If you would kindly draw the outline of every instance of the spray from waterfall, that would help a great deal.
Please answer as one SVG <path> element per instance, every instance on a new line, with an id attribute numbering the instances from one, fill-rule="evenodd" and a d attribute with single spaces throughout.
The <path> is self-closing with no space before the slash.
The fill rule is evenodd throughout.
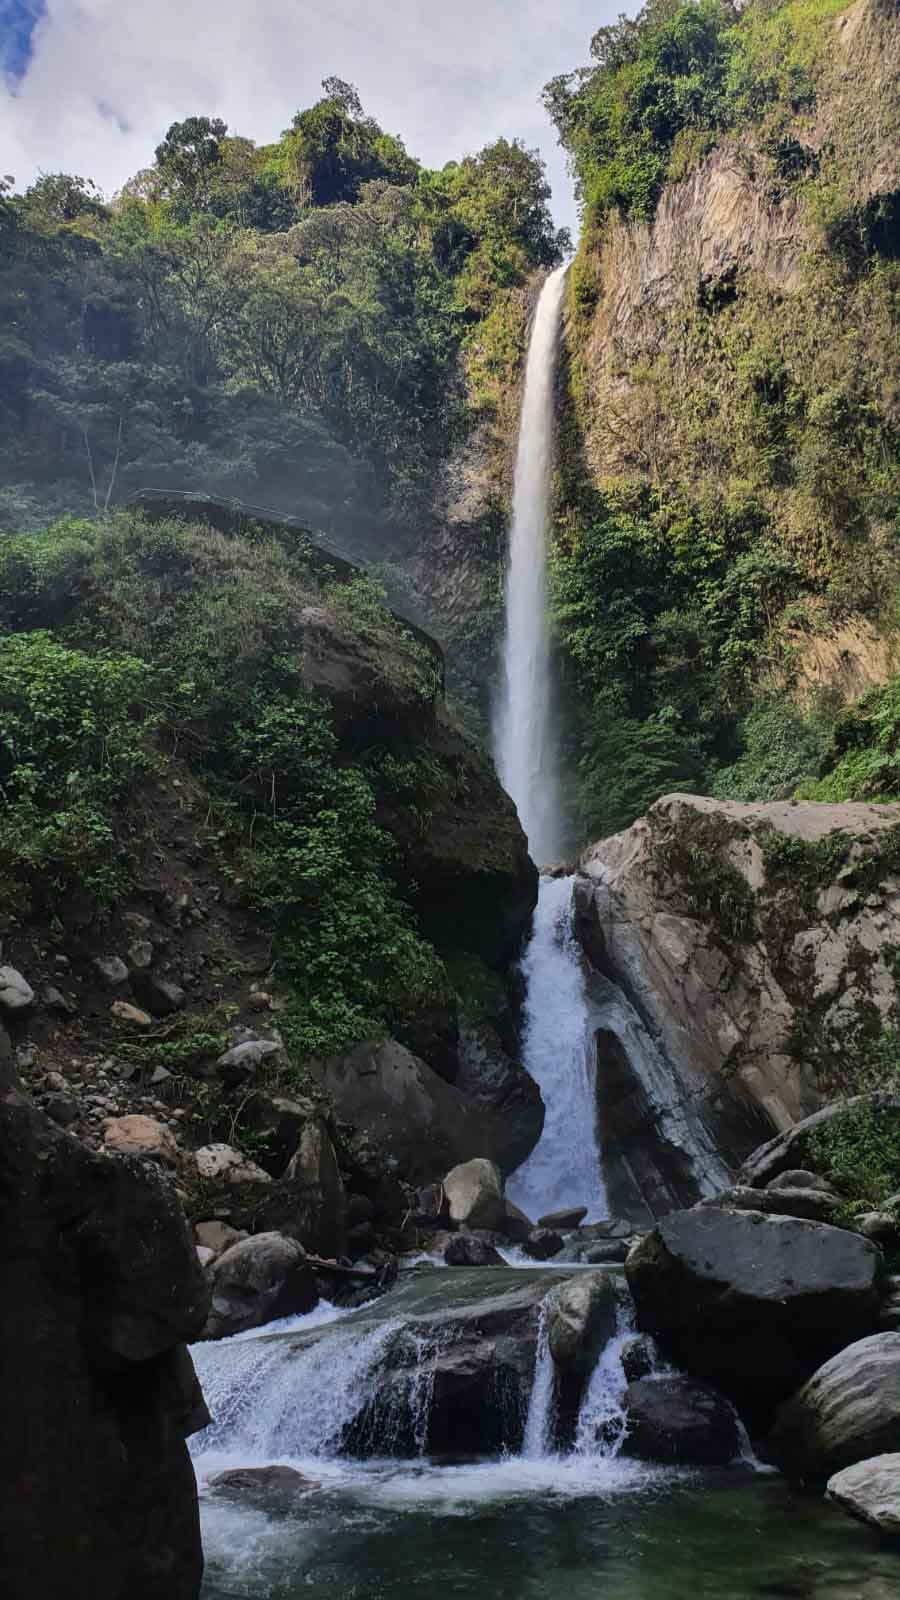
<path id="1" fill-rule="evenodd" d="M 552 715 L 549 630 L 547 616 L 546 549 L 554 422 L 554 389 L 561 308 L 566 268 L 561 267 L 546 279 L 537 305 L 528 356 L 518 442 L 506 593 L 506 629 L 503 651 L 503 679 L 495 731 L 495 753 L 500 780 L 516 804 L 533 858 L 542 863 L 557 859 L 561 848 L 560 806 Z"/>

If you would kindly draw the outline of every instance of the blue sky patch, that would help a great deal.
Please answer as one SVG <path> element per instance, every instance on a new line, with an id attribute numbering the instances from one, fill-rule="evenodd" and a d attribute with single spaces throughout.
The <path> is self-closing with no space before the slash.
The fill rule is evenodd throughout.
<path id="1" fill-rule="evenodd" d="M 0 0 L 0 70 L 9 80 L 18 81 L 25 75 L 32 54 L 32 36 L 37 23 L 45 12 L 45 0 Z"/>

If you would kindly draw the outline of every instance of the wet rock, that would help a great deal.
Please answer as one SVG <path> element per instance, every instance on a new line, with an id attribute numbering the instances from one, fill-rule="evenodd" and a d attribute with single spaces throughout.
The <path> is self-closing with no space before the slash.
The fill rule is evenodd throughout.
<path id="1" fill-rule="evenodd" d="M 790 1477 L 813 1480 L 824 1480 L 834 1473 L 867 1458 L 900 1450 L 900 1333 L 880 1333 L 851 1344 L 825 1363 L 780 1410 L 767 1444 L 767 1455 Z"/>
<path id="2" fill-rule="evenodd" d="M 556 1297 L 548 1316 L 548 1337 L 550 1353 L 557 1367 L 587 1375 L 594 1367 L 600 1350 L 615 1334 L 619 1299 L 615 1284 L 608 1275 L 584 1272 L 566 1283 Z"/>
<path id="3" fill-rule="evenodd" d="M 534 1230 L 534 1222 L 505 1196 L 504 1203 L 504 1213 L 502 1221 L 498 1225 L 498 1230 L 508 1239 L 514 1243 L 522 1243 Z"/>
<path id="4" fill-rule="evenodd" d="M 470 1233 L 460 1232 L 451 1236 L 444 1250 L 444 1260 L 448 1266 L 467 1267 L 479 1267 L 503 1265 L 502 1258 L 494 1247 L 484 1240 Z"/>
<path id="5" fill-rule="evenodd" d="M 278 1465 L 274 1466 L 230 1469 L 210 1476 L 206 1481 L 207 1488 L 217 1496 L 249 1504 L 272 1513 L 289 1513 L 311 1493 L 320 1488 L 320 1483 L 289 1467 Z"/>
<path id="6" fill-rule="evenodd" d="M 537 1226 L 560 1232 L 578 1229 L 587 1214 L 587 1207 L 575 1207 L 547 1214 L 539 1217 Z"/>
<path id="7" fill-rule="evenodd" d="M 629 1245 L 627 1241 L 609 1241 L 604 1243 L 600 1242 L 590 1245 L 581 1251 L 581 1259 L 590 1264 L 597 1265 L 623 1265 L 629 1253 Z"/>
<path id="8" fill-rule="evenodd" d="M 218 1257 L 233 1245 L 241 1241 L 246 1235 L 222 1221 L 214 1219 L 198 1222 L 194 1230 L 198 1245 L 210 1250 Z"/>
<path id="9" fill-rule="evenodd" d="M 656 1354 L 652 1340 L 645 1336 L 636 1336 L 623 1344 L 621 1352 L 621 1364 L 627 1381 L 631 1383 L 648 1376 L 653 1372 L 656 1364 Z"/>
<path id="10" fill-rule="evenodd" d="M 127 1002 L 117 1001 L 110 1006 L 110 1013 L 114 1019 L 129 1028 L 137 1030 L 146 1030 L 153 1027 L 153 1018 L 145 1011 Z"/>
<path id="11" fill-rule="evenodd" d="M 498 1229 L 505 1219 L 505 1205 L 502 1180 L 499 1170 L 492 1162 L 477 1158 L 453 1168 L 445 1177 L 443 1185 L 449 1208 L 450 1219 L 460 1227 Z"/>
<path id="12" fill-rule="evenodd" d="M 178 1147 L 172 1132 L 157 1120 L 145 1115 L 133 1114 L 105 1121 L 103 1125 L 103 1142 L 106 1150 L 115 1155 L 141 1157 L 157 1161 L 165 1165 L 174 1165 L 178 1157 Z"/>
<path id="13" fill-rule="evenodd" d="M 884 1535 L 900 1536 L 900 1452 L 883 1454 L 857 1463 L 835 1474 L 828 1480 L 826 1496 L 852 1515 L 876 1528 Z"/>
<path id="14" fill-rule="evenodd" d="M 645 1377 L 629 1383 L 624 1400 L 628 1428 L 622 1447 L 624 1453 L 639 1459 L 677 1465 L 723 1465 L 733 1460 L 740 1450 L 739 1427 L 733 1408 L 721 1395 L 684 1377 Z"/>
<path id="15" fill-rule="evenodd" d="M 210 1313 L 202 1337 L 206 1339 L 216 1339 L 261 1326 L 275 1318 L 304 1313 L 315 1307 L 319 1297 L 314 1273 L 300 1244 L 296 1240 L 268 1231 L 245 1239 L 224 1252 L 208 1270 L 212 1297 Z"/>
<path id="16" fill-rule="evenodd" d="M 137 1000 L 155 1017 L 161 1018 L 175 1014 L 184 1008 L 186 997 L 184 989 L 173 981 L 151 971 L 138 969 L 131 973 L 131 985 Z"/>
<path id="17" fill-rule="evenodd" d="M 464 1016 L 460 1024 L 458 1052 L 459 1064 L 454 1082 L 479 1117 L 485 1141 L 482 1151 L 496 1162 L 503 1174 L 507 1176 L 525 1160 L 537 1143 L 543 1129 L 545 1110 L 538 1086 L 525 1070 L 520 1060 L 515 1023 L 502 1019 L 497 1022 Z M 484 969 L 488 981 L 499 984 L 497 977 Z"/>
<path id="18" fill-rule="evenodd" d="M 128 982 L 129 976 L 128 969 L 125 963 L 119 956 L 113 955 L 95 957 L 93 964 L 95 970 L 106 985 L 112 988 L 117 988 Z"/>
<path id="19" fill-rule="evenodd" d="M 34 1006 L 35 996 L 34 991 L 20 972 L 10 966 L 0 966 L 0 1010 L 12 1017 L 26 1013 Z"/>
<path id="20" fill-rule="evenodd" d="M 560 1253 L 563 1247 L 563 1240 L 561 1235 L 549 1229 L 533 1229 L 522 1242 L 522 1250 L 533 1259 L 541 1261 L 551 1259 Z"/>
<path id="21" fill-rule="evenodd" d="M 825 1360 L 846 1343 L 871 1331 L 877 1320 L 880 1253 L 872 1243 L 851 1232 L 802 1219 L 702 1205 L 663 1219 L 629 1254 L 625 1270 L 637 1306 L 640 1326 L 658 1338 L 666 1354 L 700 1380 L 712 1383 L 737 1404 L 765 1411 L 794 1391 Z"/>
<path id="22" fill-rule="evenodd" d="M 259 1184 L 269 1185 L 272 1181 L 268 1173 L 233 1147 L 220 1142 L 199 1148 L 194 1154 L 198 1173 L 201 1178 L 211 1182 L 223 1181 L 230 1185 Z"/>

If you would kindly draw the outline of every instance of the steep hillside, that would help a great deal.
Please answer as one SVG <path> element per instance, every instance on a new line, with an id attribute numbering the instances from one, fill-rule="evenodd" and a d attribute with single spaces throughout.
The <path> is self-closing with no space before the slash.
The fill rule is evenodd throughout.
<path id="1" fill-rule="evenodd" d="M 473 1152 L 492 1155 L 507 1169 L 523 1158 L 541 1132 L 541 1098 L 518 1064 L 514 997 L 505 979 L 536 900 L 537 879 L 515 812 L 484 755 L 457 726 L 444 705 L 442 653 L 429 637 L 388 611 L 374 582 L 286 522 L 261 520 L 231 503 L 152 495 L 96 525 L 72 520 L 0 548 L 0 884 L 0 1018 L 12 1027 L 19 1066 L 40 1105 L 90 1144 L 131 1152 L 136 1142 L 173 1167 L 196 1206 L 212 1206 L 217 1177 L 241 1219 L 254 1215 L 298 1148 L 304 1128 L 333 1166 L 371 1186 L 390 1173 L 392 1217 L 404 1210 L 402 1181 L 431 1178 Z M 193 1147 L 238 1147 L 240 1193 L 214 1154 L 208 1171 L 193 1164 Z"/>
<path id="2" fill-rule="evenodd" d="M 571 749 L 582 779 L 577 832 L 594 836 L 627 824 L 664 790 L 677 787 L 751 799 L 775 799 L 827 771 L 841 753 L 834 726 L 842 705 L 887 679 L 897 664 L 897 533 L 900 522 L 900 143 L 900 27 L 895 6 L 872 0 L 755 0 L 740 10 L 721 0 L 655 0 L 638 17 L 596 34 L 591 68 L 548 86 L 548 104 L 571 155 L 584 207 L 584 231 L 570 279 L 556 537 L 556 608 L 564 665 L 577 706 Z M 889 785 L 841 796 L 867 799 L 898 792 Z"/>

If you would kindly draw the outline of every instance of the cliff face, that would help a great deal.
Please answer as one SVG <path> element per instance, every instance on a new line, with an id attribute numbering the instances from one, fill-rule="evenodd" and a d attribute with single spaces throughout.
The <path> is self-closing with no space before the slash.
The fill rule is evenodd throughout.
<path id="1" fill-rule="evenodd" d="M 689 1105 L 728 1164 L 736 1164 L 763 1138 L 820 1108 L 830 1097 L 866 1085 L 866 1066 L 885 1028 L 893 1029 L 900 1014 L 895 954 L 900 938 L 900 806 L 806 804 L 745 805 L 676 795 L 666 797 L 627 831 L 595 845 L 582 858 L 577 890 L 580 935 L 596 967 L 622 986 L 650 1030 L 671 1073 L 674 1097 Z"/>
<path id="2" fill-rule="evenodd" d="M 582 832 L 616 831 L 668 788 L 705 788 L 749 800 L 787 795 L 818 766 L 797 754 L 767 783 L 725 776 L 746 748 L 745 718 L 777 701 L 786 743 L 795 712 L 814 727 L 809 743 L 826 743 L 834 712 L 897 670 L 895 527 L 900 512 L 898 286 L 900 247 L 900 38 L 896 8 L 873 0 L 815 0 L 810 6 L 749 4 L 716 36 L 714 62 L 671 67 L 694 6 L 647 14 L 640 64 L 665 105 L 690 82 L 707 94 L 711 127 L 695 122 L 663 149 L 664 180 L 648 199 L 599 205 L 587 189 L 583 238 L 570 274 L 557 499 L 556 596 L 559 627 L 574 711 L 573 752 L 584 774 Z M 592 151 L 599 184 L 627 186 L 641 170 L 636 147 L 590 131 L 607 94 L 629 94 L 626 66 L 594 88 L 571 90 L 583 122 L 575 152 Z M 604 800 L 599 778 L 611 768 L 618 776 Z M 752 88 L 734 99 L 743 78 Z"/>

